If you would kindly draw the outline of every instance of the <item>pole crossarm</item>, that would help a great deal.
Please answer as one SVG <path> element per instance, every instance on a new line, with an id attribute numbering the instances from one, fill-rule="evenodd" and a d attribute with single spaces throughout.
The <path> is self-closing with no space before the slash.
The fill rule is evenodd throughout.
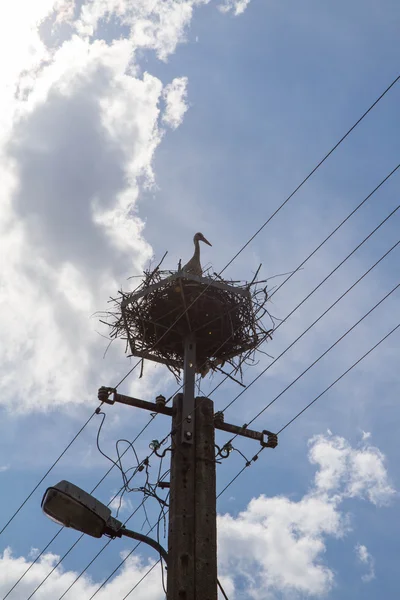
<path id="1" fill-rule="evenodd" d="M 160 395 L 157 398 L 155 403 L 120 394 L 115 391 L 115 389 L 102 386 L 99 390 L 97 398 L 101 401 L 112 405 L 116 402 L 172 417 L 173 409 L 165 405 L 165 397 Z M 267 430 L 257 431 L 247 428 L 247 425 L 239 426 L 225 422 L 223 413 L 217 411 L 214 416 L 214 425 L 216 429 L 258 441 L 259 441 L 262 447 L 271 448 L 275 448 L 278 444 L 278 439 L 277 435 Z M 110 396 L 112 393 L 112 399 Z"/>

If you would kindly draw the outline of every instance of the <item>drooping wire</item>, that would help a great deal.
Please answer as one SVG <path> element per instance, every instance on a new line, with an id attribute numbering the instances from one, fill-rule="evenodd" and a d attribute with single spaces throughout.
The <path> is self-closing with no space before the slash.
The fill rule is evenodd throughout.
<path id="1" fill-rule="evenodd" d="M 97 553 L 93 558 L 79 574 L 76 578 L 63 593 L 59 598 L 59 600 L 62 600 L 72 587 L 83 575 L 87 570 L 113 540 L 110 538 Z M 143 498 L 142 502 L 138 506 L 131 514 L 127 520 L 125 521 L 124 526 L 133 517 L 144 504 L 148 498 Z M 79 540 L 84 535 L 83 533 Z M 49 575 L 50 576 L 51 572 Z"/>
<path id="2" fill-rule="evenodd" d="M 344 262 L 371 236 L 378 228 L 392 216 L 400 206 L 399 206 L 383 221 L 382 221 L 380 225 L 371 232 L 347 257 L 318 285 L 306 298 L 306 299 L 317 289 L 321 286 L 323 282 L 327 280 L 327 278 L 331 276 L 343 263 Z M 274 363 L 271 363 L 259 376 L 248 385 L 246 389 L 248 389 L 266 370 Z M 225 410 L 235 401 L 237 400 L 239 396 L 243 394 L 245 390 L 240 393 L 240 394 L 236 396 L 232 402 L 223 410 Z M 287 348 L 275 361 L 283 355 L 289 348 Z M 293 314 L 294 310 L 297 310 L 298 307 L 297 307 L 289 314 Z M 304 300 L 297 306 L 299 306 L 306 300 Z M 285 318 L 282 322 L 286 321 L 288 317 Z M 169 433 L 168 436 L 163 439 L 167 439 L 169 437 Z M 219 387 L 220 383 L 217 387 Z M 215 391 L 215 387 L 213 391 Z"/>
<path id="3" fill-rule="evenodd" d="M 0 536 L 29 500 L 47 476 L 54 468 L 78 437 L 83 431 L 95 415 L 97 411 L 94 411 L 84 424 L 67 445 L 61 453 L 34 487 L 32 490 L 18 508 L 12 515 L 0 531 Z M 102 404 L 99 405 L 102 406 Z"/>
<path id="4" fill-rule="evenodd" d="M 277 436 L 281 433 L 295 421 L 302 414 L 307 410 L 319 399 L 350 372 L 354 368 L 397 330 L 400 328 L 400 323 L 392 329 L 356 361 L 345 371 L 328 386 L 288 422 L 277 432 Z M 218 495 L 218 499 L 238 478 L 244 471 L 249 466 L 256 461 L 264 448 L 261 448 L 248 464 L 246 464 L 229 482 Z"/>
<path id="5" fill-rule="evenodd" d="M 339 297 L 339 299 L 334 302 L 318 319 L 302 334 L 290 346 L 279 356 L 278 357 L 275 361 L 277 360 L 299 339 L 313 326 L 314 326 L 316 322 L 317 322 L 324 316 L 325 316 L 328 311 L 335 305 L 352 289 L 376 266 L 397 246 L 400 242 L 397 242 L 394 246 L 383 255 L 377 262 L 360 277 L 346 292 Z M 364 243 L 372 234 L 371 232 L 363 241 L 360 245 L 358 245 L 356 249 L 358 249 L 362 243 Z M 397 210 L 396 208 L 378 227 L 378 228 Z M 339 268 L 340 265 L 334 269 L 330 274 L 328 277 L 335 271 Z M 238 396 L 227 406 L 229 407 L 239 396 Z M 345 260 L 355 252 L 355 250 L 352 251 L 352 252 Z M 314 365 L 311 365 L 303 374 L 313 366 Z M 374 232 L 378 229 L 376 228 L 372 231 Z M 251 420 L 250 423 L 254 421 L 254 419 Z M 323 357 L 321 356 L 318 360 L 319 360 Z M 320 285 L 316 287 L 320 287 L 321 284 L 318 284 Z M 316 362 L 312 364 L 315 364 L 318 361 L 314 361 Z M 272 401 L 273 403 L 277 398 Z M 343 260 L 341 264 L 343 264 L 344 261 Z M 326 281 L 327 278 L 326 277 L 324 281 Z M 362 318 L 364 318 L 368 315 L 366 315 Z M 280 395 L 281 395 L 284 393 L 282 392 Z M 348 331 L 345 335 L 347 335 Z M 241 394 L 245 392 L 241 392 Z M 257 418 L 258 414 L 257 416 L 254 418 Z M 250 385 L 248 387 L 250 387 L 251 383 Z M 331 349 L 333 346 L 330 348 Z M 326 354 L 325 352 L 324 355 Z M 397 208 L 399 208 L 398 206 Z M 368 312 L 367 314 L 369 314 Z M 342 337 L 344 337 L 343 335 Z M 340 341 L 339 339 L 338 341 Z M 337 341 L 336 343 L 338 343 Z M 270 364 L 269 366 L 271 366 Z M 249 388 L 245 388 L 247 389 Z M 285 389 L 284 391 L 286 391 Z M 232 439 L 234 439 L 233 437 Z M 354 326 L 353 327 L 354 329 Z"/>
<path id="6" fill-rule="evenodd" d="M 224 272 L 237 257 L 265 227 L 281 209 L 310 178 L 328 158 L 363 120 L 400 79 L 400 75 L 393 80 L 381 94 L 369 107 L 353 125 L 331 149 L 306 177 L 302 181 L 295 189 L 269 218 L 256 232 L 236 254 L 229 262 L 220 273 Z M 40 481 L 20 506 L 1 530 L 0 535 L 8 526 L 30 498 L 38 487 L 51 471 L 66 451 L 69 449 L 70 445 L 68 445 L 61 455 L 53 464 Z M 140 363 L 142 361 L 138 361 L 120 382 L 114 387 L 119 387 Z M 86 426 L 86 422 L 73 439 L 71 444 L 80 434 Z"/>
<path id="7" fill-rule="evenodd" d="M 278 432 L 278 434 L 282 431 L 308 408 L 319 398 L 342 378 L 364 358 L 398 328 L 400 327 L 400 323 L 388 334 L 383 338 L 372 348 L 366 353 L 355 363 L 318 396 L 301 411 L 286 425 Z M 330 347 L 332 348 L 341 340 L 373 311 L 387 299 L 394 291 L 400 287 L 400 284 L 398 284 L 354 325 Z M 218 495 L 218 499 L 224 492 L 240 475 L 245 469 L 258 459 L 259 455 L 264 448 L 261 448 L 257 454 L 249 461 L 246 461 L 245 465 L 238 473 L 224 488 Z M 159 518 L 156 524 L 157 526 L 161 518 Z M 116 568 L 118 569 L 123 563 L 122 563 Z M 125 596 L 124 600 L 128 597 L 129 596 Z M 112 574 L 113 575 L 116 570 L 114 570 Z M 128 595 L 133 591 L 132 589 Z M 154 525 L 152 529 L 154 529 Z"/>
<path id="8" fill-rule="evenodd" d="M 400 325 L 395 328 L 377 344 L 371 349 L 349 369 L 343 374 L 340 377 L 336 379 L 334 383 L 332 384 L 323 392 L 301 411 L 286 425 L 281 429 L 279 433 L 285 429 L 288 426 L 315 402 L 324 393 L 329 389 L 355 366 L 383 341 L 400 326 Z M 340 341 L 351 331 L 362 321 L 374 310 L 388 298 L 400 285 L 398 284 L 383 298 L 369 311 L 340 338 L 316 361 L 306 370 L 308 370 L 321 358 Z M 239 472 L 228 484 L 222 491 L 218 496 L 219 497 L 239 476 L 248 466 L 258 458 L 258 456 L 262 449 L 261 449 L 257 455 L 253 457 L 252 461 L 247 461 L 245 465 Z M 365 274 L 356 282 L 358 283 L 365 275 Z M 156 525 L 159 526 L 160 518 L 159 518 Z M 132 589 L 128 595 L 133 591 Z M 125 596 L 126 599 L 129 596 Z M 372 269 L 371 267 L 368 272 Z M 357 284 L 353 284 L 352 288 L 353 286 Z M 380 262 L 381 258 L 378 262 Z M 297 381 L 298 377 L 297 379 L 294 381 Z M 113 573 L 114 574 L 115 570 Z M 132 588 L 135 589 L 137 588 Z"/>
<path id="9" fill-rule="evenodd" d="M 368 114 L 378 103 L 397 82 L 400 78 L 400 75 L 393 80 L 393 81 L 375 101 L 363 114 L 358 120 L 335 145 L 306 177 L 269 218 L 256 232 L 226 265 L 220 273 L 224 272 L 237 257 L 265 227 L 272 219 L 317 170 L 338 147 Z M 118 384 L 117 388 L 142 361 L 139 361 Z M 101 481 L 103 480 L 112 469 L 114 465 L 113 465 Z M 23 506 L 22 504 L 16 513 L 16 515 Z M 149 425 L 151 421 L 149 421 L 145 428 Z M 174 325 L 174 324 L 171 325 L 171 329 Z M 10 521 L 14 518 L 15 514 Z M 3 529 L 0 533 L 5 530 Z M 191 307 L 189 306 L 187 310 Z"/>
<path id="10" fill-rule="evenodd" d="M 315 403 L 318 399 L 335 385 L 339 381 L 346 375 L 365 358 L 381 344 L 400 327 L 400 323 L 391 330 L 391 331 L 382 338 L 371 348 L 361 357 L 348 369 L 320 394 L 315 398 L 298 413 L 278 431 L 278 435 L 280 434 L 288 427 L 299 417 Z"/>
<path id="11" fill-rule="evenodd" d="M 285 200 L 275 211 L 250 238 L 241 248 L 227 264 L 220 273 L 224 272 L 241 253 L 254 239 L 265 227 L 272 219 L 286 204 L 300 189 L 329 157 L 361 122 L 389 91 L 400 79 L 400 75 L 398 75 L 392 82 L 367 110 L 363 114 L 354 124 L 340 139 L 323 158 L 301 182 Z"/>
<path id="12" fill-rule="evenodd" d="M 12 587 L 7 593 L 3 600 L 5 600 L 9 595 L 37 562 L 50 546 L 56 538 L 60 535 L 64 528 L 65 527 L 61 527 L 56 533 L 30 564 L 24 572 L 15 583 Z M 105 474 L 91 491 L 90 493 L 93 494 L 94 492 L 104 480 L 114 467 L 114 464 Z M 77 540 L 69 549 L 68 551 L 59 562 L 57 567 L 79 542 L 84 536 L 83 533 Z M 132 440 L 132 445 L 136 441 L 143 432 L 149 425 L 151 422 L 150 420 L 142 429 L 137 435 L 133 441 Z M 112 498 L 108 504 L 108 506 L 113 502 L 118 495 L 123 489 L 123 486 L 116 495 Z M 135 471 L 128 481 L 131 481 L 137 471 Z M 97 413 L 94 411 L 93 416 Z"/>
<path id="13" fill-rule="evenodd" d="M 384 223 L 388 221 L 399 209 L 400 205 L 399 205 L 371 232 L 333 269 L 309 294 L 277 325 L 276 330 L 292 316 L 304 302 L 308 299 L 352 256 L 372 235 L 382 227 Z M 297 338 L 292 344 L 287 347 L 284 351 L 265 368 L 249 383 L 245 389 L 238 393 L 233 400 L 229 402 L 223 410 L 224 413 L 240 397 L 257 381 L 264 375 L 266 371 L 294 345 L 297 341 Z M 396 244 L 389 251 L 389 252 L 397 246 Z"/>

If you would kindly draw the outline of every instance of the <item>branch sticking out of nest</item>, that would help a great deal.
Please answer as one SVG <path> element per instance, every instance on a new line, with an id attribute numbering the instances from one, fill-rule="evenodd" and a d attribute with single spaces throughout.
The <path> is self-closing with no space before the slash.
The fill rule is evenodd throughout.
<path id="1" fill-rule="evenodd" d="M 113 309 L 106 313 L 111 339 L 119 338 L 125 340 L 127 353 L 164 364 L 171 370 L 178 380 L 183 366 L 183 346 L 185 338 L 190 336 L 196 341 L 196 356 L 197 370 L 203 377 L 210 371 L 217 371 L 227 362 L 242 378 L 242 365 L 254 360 L 255 351 L 262 342 L 273 337 L 274 321 L 271 316 L 270 328 L 263 326 L 263 318 L 269 314 L 266 308 L 268 297 L 267 287 L 256 281 L 259 269 L 250 283 L 241 283 L 223 280 L 215 274 L 211 277 L 200 277 L 181 271 L 161 271 L 158 265 L 154 270 L 145 271 L 141 284 L 132 292 L 119 291 L 117 298 L 112 299 Z"/>

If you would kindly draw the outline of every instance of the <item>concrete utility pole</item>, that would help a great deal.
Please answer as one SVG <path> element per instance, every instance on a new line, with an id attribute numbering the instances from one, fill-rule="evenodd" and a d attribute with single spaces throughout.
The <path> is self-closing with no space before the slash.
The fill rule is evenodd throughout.
<path id="1" fill-rule="evenodd" d="M 259 432 L 225 422 L 222 412 L 214 413 L 214 403 L 208 398 L 195 396 L 195 373 L 204 374 L 203 367 L 207 366 L 205 373 L 216 364 L 222 364 L 232 358 L 256 348 L 259 341 L 257 330 L 256 313 L 253 309 L 250 287 L 233 286 L 221 280 L 217 281 L 180 271 L 163 279 L 155 277 L 154 283 L 148 280 L 143 288 L 123 297 L 121 304 L 121 318 L 117 320 L 116 331 L 127 340 L 132 355 L 165 364 L 179 373 L 183 368 L 183 392 L 174 396 L 173 407 L 167 406 L 163 396 L 158 396 L 154 403 L 122 395 L 112 388 L 100 388 L 98 398 L 109 405 L 118 402 L 172 417 L 170 482 L 163 482 L 163 487 L 170 487 L 168 555 L 167 600 L 217 600 L 219 582 L 217 577 L 216 487 L 215 429 L 256 440 L 264 447 L 276 448 L 278 436 L 266 430 Z M 270 333 L 263 331 L 262 336 Z"/>
<path id="2" fill-rule="evenodd" d="M 276 448 L 277 444 L 277 435 L 265 430 L 261 432 L 248 429 L 246 425 L 241 427 L 224 422 L 222 413 L 214 413 L 214 404 L 210 399 L 203 397 L 194 398 L 194 387 L 184 385 L 184 392 L 193 394 L 193 400 L 180 393 L 175 396 L 172 408 L 165 405 L 165 398 L 160 396 L 153 403 L 120 394 L 111 388 L 101 387 L 98 396 L 100 401 L 112 404 L 116 402 L 159 413 L 172 417 L 172 438 L 168 554 L 167 600 L 217 600 L 217 550 L 216 527 L 216 484 L 215 429 L 256 440 L 264 447 Z"/>
<path id="3" fill-rule="evenodd" d="M 174 398 L 172 425 L 173 439 L 171 464 L 169 533 L 168 544 L 169 558 L 168 567 L 167 600 L 217 600 L 217 552 L 216 529 L 216 494 L 213 403 L 209 398 L 195 398 L 195 422 L 193 443 L 185 443 L 181 435 L 185 428 L 183 417 L 185 396 L 180 394 Z"/>

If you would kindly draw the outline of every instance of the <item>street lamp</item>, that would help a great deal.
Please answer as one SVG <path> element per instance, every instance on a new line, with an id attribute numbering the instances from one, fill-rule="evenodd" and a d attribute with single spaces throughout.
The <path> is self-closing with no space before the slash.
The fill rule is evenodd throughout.
<path id="1" fill-rule="evenodd" d="M 160 544 L 148 536 L 126 529 L 122 522 L 111 516 L 111 511 L 108 507 L 86 492 L 68 481 L 63 480 L 56 485 L 47 489 L 42 499 L 41 506 L 44 512 L 50 519 L 63 526 L 72 528 L 99 539 L 104 535 L 112 538 L 125 536 L 145 543 L 153 547 L 167 563 L 167 553 Z"/>

